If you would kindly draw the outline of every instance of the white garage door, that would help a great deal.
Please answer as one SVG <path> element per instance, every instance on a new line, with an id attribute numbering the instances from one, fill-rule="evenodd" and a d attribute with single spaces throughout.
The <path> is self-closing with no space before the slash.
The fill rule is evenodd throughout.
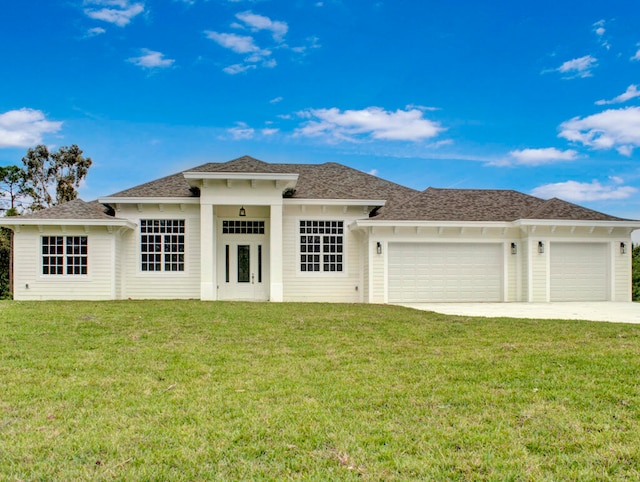
<path id="1" fill-rule="evenodd" d="M 608 251 L 606 243 L 556 243 L 550 244 L 550 272 L 551 290 L 550 295 L 551 301 L 604 301 L 608 299 L 608 281 L 609 277 L 608 270 Z"/>
<path id="2" fill-rule="evenodd" d="M 475 244 L 469 243 L 390 243 L 388 249 L 388 292 L 389 302 L 490 302 L 502 301 L 503 271 L 503 245 L 492 243 Z"/>

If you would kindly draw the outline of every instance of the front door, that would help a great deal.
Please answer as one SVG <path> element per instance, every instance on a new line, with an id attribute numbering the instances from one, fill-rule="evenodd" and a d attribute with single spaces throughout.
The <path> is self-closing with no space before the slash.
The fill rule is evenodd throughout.
<path id="1" fill-rule="evenodd" d="M 225 300 L 269 300 L 269 285 L 268 236 L 265 220 L 247 219 L 227 219 L 220 222 L 218 227 L 217 260 L 218 299 Z"/>
<path id="2" fill-rule="evenodd" d="M 220 292 L 220 299 L 239 300 L 268 300 L 267 287 L 265 249 L 263 242 L 237 240 L 225 241 L 222 247 L 223 254 L 220 266 L 222 272 L 218 271 Z"/>

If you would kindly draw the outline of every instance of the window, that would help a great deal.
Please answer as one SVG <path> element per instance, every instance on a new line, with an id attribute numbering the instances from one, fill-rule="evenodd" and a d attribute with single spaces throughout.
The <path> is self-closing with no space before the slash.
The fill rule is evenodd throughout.
<path id="1" fill-rule="evenodd" d="M 304 272 L 343 272 L 343 236 L 344 232 L 343 221 L 300 221 L 300 270 Z"/>
<path id="2" fill-rule="evenodd" d="M 222 227 L 222 234 L 265 234 L 265 221 L 229 220 L 224 220 Z"/>
<path id="3" fill-rule="evenodd" d="M 160 271 L 173 272 L 184 271 L 185 264 L 184 260 L 185 246 L 185 220 L 141 220 L 141 267 L 142 271 L 152 271 L 156 272 Z"/>
<path id="4" fill-rule="evenodd" d="M 42 236 L 42 275 L 87 275 L 88 258 L 87 236 Z"/>

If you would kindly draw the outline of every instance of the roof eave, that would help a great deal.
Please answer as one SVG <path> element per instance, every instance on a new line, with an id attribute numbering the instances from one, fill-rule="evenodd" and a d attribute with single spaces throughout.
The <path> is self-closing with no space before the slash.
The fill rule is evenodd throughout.
<path id="1" fill-rule="evenodd" d="M 386 204 L 386 200 L 356 199 L 339 199 L 307 198 L 284 198 L 282 203 L 290 205 L 330 205 L 337 206 L 335 205 L 344 206 L 369 206 L 374 207 L 383 206 Z"/>
<path id="2" fill-rule="evenodd" d="M 564 226 L 589 227 L 593 226 L 608 227 L 623 227 L 636 229 L 640 229 L 640 221 L 632 220 L 582 220 L 560 219 L 521 219 L 513 222 L 514 226 Z"/>
<path id="3" fill-rule="evenodd" d="M 199 180 L 203 179 L 214 180 L 225 180 L 229 179 L 234 180 L 264 180 L 287 181 L 297 181 L 299 176 L 297 173 L 267 173 L 245 172 L 209 172 L 187 171 L 183 173 L 186 180 Z"/>
<path id="4" fill-rule="evenodd" d="M 107 197 L 99 198 L 98 202 L 111 205 L 114 204 L 200 204 L 199 197 L 142 197 Z"/>
<path id="5" fill-rule="evenodd" d="M 103 226 L 120 227 L 134 230 L 137 225 L 129 220 L 117 218 L 112 220 L 106 219 L 68 219 L 28 218 L 12 217 L 10 218 L 4 218 L 0 219 L 0 226 L 14 227 L 25 226 Z"/>
<path id="6" fill-rule="evenodd" d="M 513 222 L 503 221 L 457 221 L 421 220 L 386 220 L 364 219 L 353 221 L 358 228 L 363 227 L 413 227 L 488 227 L 502 228 L 512 226 Z"/>

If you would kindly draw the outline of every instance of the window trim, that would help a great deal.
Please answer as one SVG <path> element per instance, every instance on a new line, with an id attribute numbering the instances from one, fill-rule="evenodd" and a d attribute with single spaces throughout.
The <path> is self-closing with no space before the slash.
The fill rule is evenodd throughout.
<path id="1" fill-rule="evenodd" d="M 138 225 L 136 231 L 137 236 L 136 243 L 136 250 L 137 256 L 136 260 L 137 266 L 137 275 L 147 277 L 188 276 L 189 269 L 188 254 L 190 249 L 188 231 L 189 233 L 189 219 L 185 217 L 161 216 L 146 216 L 140 217 L 137 221 Z M 182 221 L 184 224 L 184 250 L 182 253 L 184 256 L 183 264 L 185 268 L 181 271 L 171 271 L 165 270 L 165 261 L 161 258 L 161 270 L 155 271 L 143 270 L 142 255 L 145 254 L 142 249 L 142 237 L 148 233 L 142 233 L 142 227 L 143 221 Z M 163 236 L 168 235 L 174 235 L 177 233 L 157 233 Z M 164 250 L 164 239 L 162 239 L 163 250 L 161 251 L 162 255 L 167 254 Z"/>
<path id="2" fill-rule="evenodd" d="M 78 234 L 42 234 L 40 237 L 39 256 L 40 270 L 39 268 L 40 277 L 48 279 L 87 279 L 89 276 L 89 236 Z M 52 257 L 50 252 L 45 254 L 45 238 L 49 239 L 54 238 L 61 238 L 61 254 L 56 253 Z M 75 246 L 74 242 L 69 243 L 69 239 L 79 238 L 80 242 L 80 250 L 84 245 L 84 251 L 77 254 L 67 252 Z M 60 264 L 45 263 L 45 257 L 49 258 L 54 257 L 58 257 L 62 260 Z M 44 273 L 46 268 L 52 268 L 50 267 L 60 266 L 62 273 Z M 72 270 L 77 266 L 86 272 L 77 273 L 69 272 L 70 268 Z M 69 258 L 80 260 L 80 264 L 73 263 L 69 264 Z M 49 243 L 46 246 L 51 248 L 52 244 Z M 84 244 L 81 242 L 84 238 Z"/>
<path id="3" fill-rule="evenodd" d="M 295 218 L 295 232 L 296 254 L 295 262 L 296 264 L 296 275 L 302 277 L 348 277 L 348 225 L 347 220 L 343 218 L 334 218 L 330 216 L 300 216 Z M 304 234 L 300 233 L 301 223 L 309 221 L 336 222 L 342 222 L 342 231 L 342 271 L 324 271 L 322 255 L 325 254 L 320 250 L 320 271 L 303 271 L 301 257 L 303 253 L 301 247 L 302 245 L 300 237 Z"/>

